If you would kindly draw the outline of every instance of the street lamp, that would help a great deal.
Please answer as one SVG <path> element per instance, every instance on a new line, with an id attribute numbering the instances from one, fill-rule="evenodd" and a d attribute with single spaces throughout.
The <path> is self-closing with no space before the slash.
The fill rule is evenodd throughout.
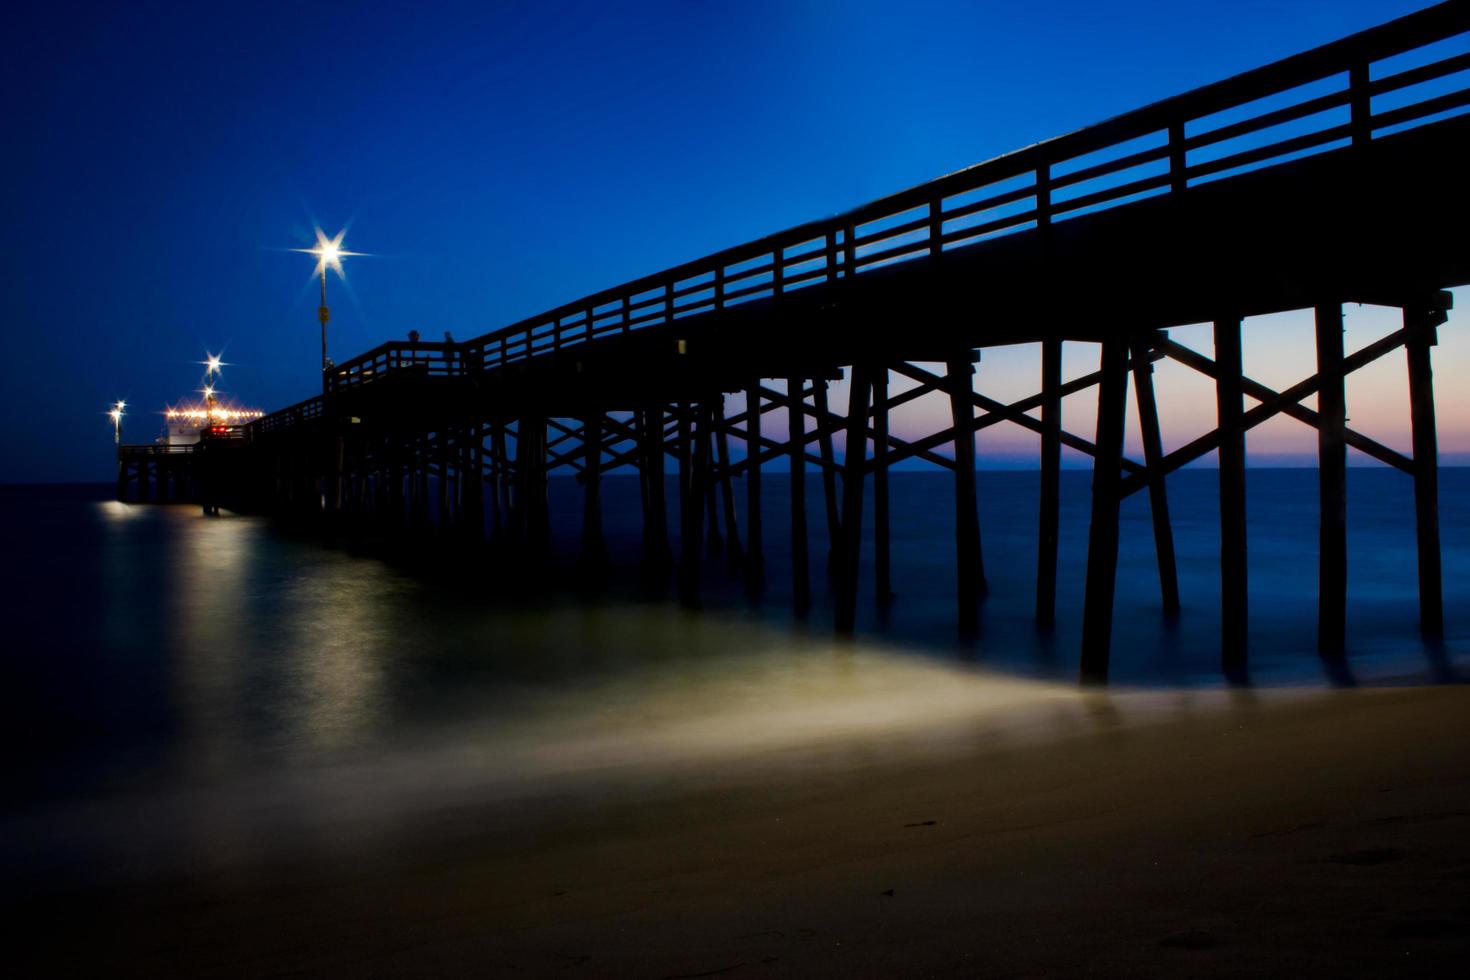
<path id="1" fill-rule="evenodd" d="M 114 437 L 115 445 L 120 445 L 121 418 L 124 416 L 125 402 L 120 400 L 115 403 L 114 407 L 107 412 L 114 425 Z"/>
<path id="2" fill-rule="evenodd" d="M 329 318 L 329 310 L 326 297 L 326 270 L 331 267 L 341 278 L 342 274 L 341 258 L 364 254 L 344 250 L 341 245 L 346 230 L 339 231 L 335 237 L 329 239 L 319 228 L 315 231 L 318 243 L 311 248 L 293 250 L 317 256 L 318 261 L 316 273 L 320 277 L 321 301 L 318 312 L 321 329 L 321 350 L 324 391 L 327 383 L 326 374 L 328 367 L 326 336 L 326 329 Z"/>

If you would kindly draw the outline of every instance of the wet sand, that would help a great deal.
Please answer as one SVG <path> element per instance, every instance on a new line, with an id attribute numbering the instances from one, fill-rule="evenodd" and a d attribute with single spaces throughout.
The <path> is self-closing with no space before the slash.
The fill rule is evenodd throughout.
<path id="1" fill-rule="evenodd" d="M 1448 686 L 1303 693 L 1067 695 L 1064 724 L 1000 725 L 946 716 L 944 737 L 885 731 L 785 745 L 756 742 L 736 754 L 675 756 L 632 774 L 599 760 L 577 781 L 527 796 L 407 806 L 366 833 L 346 819 L 334 846 L 296 847 L 275 839 L 210 869 L 96 868 L 43 888 L 8 889 L 3 901 L 15 975 L 808 977 L 815 976 L 1461 976 L 1470 948 L 1470 687 Z"/>

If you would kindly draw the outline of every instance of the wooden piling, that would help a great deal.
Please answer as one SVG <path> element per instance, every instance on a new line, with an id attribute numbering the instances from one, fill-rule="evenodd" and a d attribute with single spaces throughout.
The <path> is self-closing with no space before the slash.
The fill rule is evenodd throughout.
<path id="1" fill-rule="evenodd" d="M 973 363 L 968 355 L 949 359 L 946 367 L 954 430 L 956 542 L 957 566 L 957 599 L 959 624 L 962 631 L 971 631 L 978 622 L 977 597 L 986 589 L 976 499 L 976 483 L 974 443 Z"/>
<path id="2" fill-rule="evenodd" d="M 1435 640 L 1443 636 L 1443 599 L 1438 504 L 1437 433 L 1431 361 L 1431 349 L 1437 341 L 1435 328 L 1443 319 L 1443 312 L 1405 309 L 1404 324 L 1408 332 L 1405 343 L 1411 412 L 1421 635 Z"/>
<path id="3" fill-rule="evenodd" d="M 745 557 L 746 580 L 748 588 L 752 593 L 758 592 L 763 580 L 763 540 L 761 468 L 762 397 L 758 380 L 746 389 L 746 469 L 747 545 Z"/>
<path id="4" fill-rule="evenodd" d="M 1242 425 L 1244 406 L 1242 389 L 1243 367 L 1240 318 L 1215 320 L 1214 326 L 1217 402 L 1217 422 L 1220 432 L 1218 455 L 1221 596 L 1221 664 L 1226 677 L 1233 681 L 1244 681 L 1248 659 L 1248 584 L 1245 481 L 1245 435 Z"/>
<path id="5" fill-rule="evenodd" d="M 701 427 L 699 435 L 702 444 L 700 448 L 711 469 L 703 481 L 703 500 L 707 510 L 705 537 L 709 554 L 712 558 L 723 552 L 724 544 L 720 529 L 720 519 L 718 503 L 718 495 L 719 489 L 714 478 L 713 467 L 715 436 L 711 427 Z M 703 418 L 705 409 L 701 407 L 700 414 Z"/>
<path id="6" fill-rule="evenodd" d="M 449 494 L 449 470 L 448 433 L 444 427 L 440 425 L 435 434 L 438 469 L 438 479 L 436 487 L 437 509 L 436 521 L 438 530 L 441 534 L 447 531 L 449 526 L 450 499 Z"/>
<path id="7" fill-rule="evenodd" d="M 695 525 L 691 523 L 689 511 L 703 507 L 703 502 L 692 495 L 694 449 L 693 444 L 692 407 L 688 402 L 682 402 L 677 405 L 676 427 L 677 435 L 677 479 L 679 494 L 679 515 L 681 562 L 685 560 L 688 553 L 688 530 Z"/>
<path id="8" fill-rule="evenodd" d="M 1315 308 L 1317 358 L 1320 383 L 1318 398 L 1319 487 L 1320 517 L 1319 540 L 1319 612 L 1318 639 L 1319 653 L 1332 665 L 1344 661 L 1347 572 L 1346 532 L 1346 415 L 1343 364 L 1343 330 L 1341 304 L 1323 304 Z"/>
<path id="9" fill-rule="evenodd" d="M 1110 645 L 1119 539 L 1120 485 L 1123 437 L 1126 409 L 1128 345 L 1124 339 L 1110 339 L 1102 343 L 1096 438 L 1092 490 L 1092 508 L 1087 565 L 1080 672 L 1083 684 L 1101 684 L 1106 682 L 1109 670 Z"/>
<path id="10" fill-rule="evenodd" d="M 790 475 L 790 516 L 793 584 L 793 604 L 798 615 L 807 612 L 811 604 L 805 482 L 805 445 L 804 380 L 799 377 L 788 378 L 788 452 Z"/>
<path id="11" fill-rule="evenodd" d="M 599 571 L 605 567 L 607 560 L 607 550 L 603 530 L 601 499 L 602 431 L 603 416 L 601 412 L 590 412 L 582 419 L 583 457 L 583 480 L 584 500 L 581 545 L 581 561 L 585 571 Z"/>
<path id="12" fill-rule="evenodd" d="M 465 540 L 472 545 L 482 543 L 484 534 L 483 457 L 483 428 L 479 419 L 471 419 L 461 429 L 460 480 L 460 518 L 461 532 Z M 395 499 L 393 519 L 396 527 L 402 520 L 402 471 L 395 457 L 395 466 L 391 477 Z"/>
<path id="13" fill-rule="evenodd" d="M 645 409 L 641 414 L 642 457 L 641 462 L 645 508 L 643 528 L 643 555 L 644 573 L 651 580 L 666 581 L 671 557 L 669 552 L 665 479 L 664 412 L 662 406 Z"/>
<path id="14" fill-rule="evenodd" d="M 1048 338 L 1042 342 L 1042 377 L 1039 515 L 1035 619 L 1039 627 L 1048 628 L 1054 624 L 1058 557 L 1061 406 L 1060 394 L 1062 342 L 1060 338 Z"/>
<path id="15" fill-rule="evenodd" d="M 492 542 L 499 542 L 503 535 L 505 518 L 501 497 L 501 489 L 503 481 L 504 463 L 503 426 L 499 420 L 492 420 L 489 424 L 490 432 L 489 469 L 487 474 L 489 482 L 489 537 Z M 415 478 L 411 476 L 410 480 L 411 486 Z"/>
<path id="16" fill-rule="evenodd" d="M 1150 355 L 1151 345 L 1145 341 L 1139 341 L 1132 346 L 1132 373 L 1145 462 L 1151 473 L 1148 486 L 1162 607 L 1166 615 L 1176 615 L 1180 607 L 1176 559 L 1165 477 L 1160 470 L 1163 458 L 1161 430 L 1152 378 L 1153 366 Z"/>
<path id="17" fill-rule="evenodd" d="M 817 421 L 818 441 L 820 458 L 828 542 L 827 566 L 829 574 L 833 574 L 841 535 L 836 483 L 836 466 L 831 427 L 828 421 L 830 413 L 827 380 L 814 378 L 812 385 L 813 391 L 813 405 Z"/>
<path id="18" fill-rule="evenodd" d="M 681 601 L 690 608 L 698 608 L 701 576 L 701 545 L 705 515 L 704 501 L 707 495 L 710 455 L 710 422 L 712 415 L 708 402 L 701 401 L 692 405 L 681 406 L 682 445 L 689 447 L 690 423 L 697 420 L 691 454 L 687 448 L 681 450 L 680 464 L 687 480 L 686 506 L 681 507 L 681 558 L 679 570 L 679 592 Z"/>
<path id="19" fill-rule="evenodd" d="M 889 481 L 888 462 L 889 415 L 888 392 L 889 370 L 886 364 L 873 371 L 871 379 L 872 392 L 874 459 L 873 463 L 874 491 L 874 550 L 875 592 L 878 603 L 888 603 L 892 598 Z"/>
<path id="20" fill-rule="evenodd" d="M 530 535 L 535 553 L 542 561 L 550 558 L 551 535 L 548 499 L 547 462 L 547 418 L 543 415 L 536 415 L 531 426 L 535 451 L 532 456 L 532 482 Z"/>
<path id="21" fill-rule="evenodd" d="M 871 384 L 867 368 L 859 363 L 851 372 L 842 486 L 842 510 L 839 521 L 833 524 L 839 531 L 840 545 L 837 549 L 835 568 L 838 589 L 836 607 L 836 628 L 839 634 L 851 634 L 855 627 L 860 552 L 863 487 L 867 452 L 867 425 Z M 821 412 L 818 419 L 824 419 L 826 412 Z"/>
<path id="22" fill-rule="evenodd" d="M 722 394 L 715 399 L 715 433 L 720 492 L 725 521 L 725 530 L 727 558 L 732 567 L 739 565 L 743 559 L 736 512 L 725 409 L 725 400 Z"/>

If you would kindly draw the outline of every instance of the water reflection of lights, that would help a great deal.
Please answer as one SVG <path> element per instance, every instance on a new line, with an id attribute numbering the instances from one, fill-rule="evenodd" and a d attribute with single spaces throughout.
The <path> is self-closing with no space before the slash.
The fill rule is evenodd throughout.
<path id="1" fill-rule="evenodd" d="M 106 523 L 118 523 L 138 519 L 146 513 L 147 508 L 114 500 L 96 502 L 97 511 Z"/>
<path id="2" fill-rule="evenodd" d="M 348 745 L 377 726 L 382 701 L 380 656 L 390 640 L 385 622 L 385 605 L 379 592 L 384 583 L 381 568 L 329 555 L 330 559 L 297 580 L 290 596 L 294 610 L 283 622 L 282 646 L 293 658 L 287 677 L 299 686 L 294 721 L 307 747 L 319 750 Z"/>
<path id="3" fill-rule="evenodd" d="M 180 508 L 170 512 L 174 557 L 168 569 L 172 579 L 162 585 L 170 591 L 168 631 L 177 690 L 176 705 L 187 726 L 190 748 L 197 766 L 213 772 L 228 769 L 245 749 L 238 729 L 250 660 L 249 640 L 242 634 L 249 613 L 242 611 L 243 591 L 253 538 L 261 531 L 256 521 L 240 518 L 205 520 L 194 511 Z"/>

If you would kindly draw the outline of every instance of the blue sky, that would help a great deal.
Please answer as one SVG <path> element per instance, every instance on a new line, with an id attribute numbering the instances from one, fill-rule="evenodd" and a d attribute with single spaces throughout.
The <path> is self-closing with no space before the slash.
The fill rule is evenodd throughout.
<path id="1" fill-rule="evenodd" d="M 1424 7 L 1394 0 L 1249 0 L 1010 3 L 787 2 L 730 4 L 19 4 L 0 14 L 0 96 L 6 128 L 0 298 L 7 352 L 0 373 L 0 482 L 109 478 L 111 433 L 101 412 L 117 397 L 130 401 L 129 438 L 148 440 L 164 404 L 189 393 L 205 350 L 226 351 L 225 387 L 262 408 L 280 407 L 312 393 L 318 353 L 310 259 L 284 249 L 309 244 L 313 227 L 350 228 L 345 244 L 374 256 L 349 261 L 347 287 L 333 281 L 332 351 L 341 359 L 409 330 L 469 337 L 604 286 L 819 216 Z M 1438 351 L 1440 372 L 1470 367 L 1470 353 L 1455 341 Z"/>

